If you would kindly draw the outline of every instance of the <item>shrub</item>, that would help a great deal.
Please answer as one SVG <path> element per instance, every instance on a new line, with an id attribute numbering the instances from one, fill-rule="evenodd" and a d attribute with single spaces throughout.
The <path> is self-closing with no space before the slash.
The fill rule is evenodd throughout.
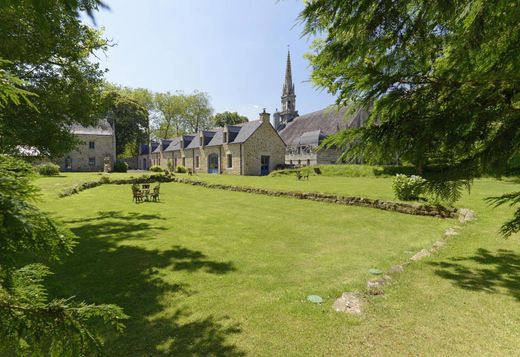
<path id="1" fill-rule="evenodd" d="M 153 165 L 150 167 L 150 171 L 155 172 L 163 172 L 163 168 L 161 166 L 157 165 Z"/>
<path id="2" fill-rule="evenodd" d="M 109 175 L 108 177 L 105 173 L 100 179 L 99 181 L 102 183 L 109 183 L 110 181 Z"/>
<path id="3" fill-rule="evenodd" d="M 424 194 L 426 180 L 424 178 L 415 175 L 409 176 L 402 174 L 397 174 L 394 179 L 393 184 L 393 189 L 395 194 L 398 199 L 406 201 L 417 200 L 420 196 L 423 192 Z"/>
<path id="4" fill-rule="evenodd" d="M 168 171 L 173 173 L 174 169 L 173 167 L 173 163 L 172 159 L 168 158 L 167 161 L 167 165 Z"/>
<path id="5" fill-rule="evenodd" d="M 59 167 L 58 165 L 51 163 L 44 163 L 46 164 L 41 164 L 37 166 L 37 170 L 40 175 L 49 176 L 56 176 L 60 174 Z"/>
<path id="6" fill-rule="evenodd" d="M 182 165 L 178 165 L 176 169 L 176 172 L 179 173 L 186 173 L 187 171 L 186 167 Z"/>
<path id="7" fill-rule="evenodd" d="M 121 172 L 126 173 L 128 169 L 128 165 L 126 162 L 122 161 L 116 161 L 116 162 L 114 165 L 114 172 Z"/>

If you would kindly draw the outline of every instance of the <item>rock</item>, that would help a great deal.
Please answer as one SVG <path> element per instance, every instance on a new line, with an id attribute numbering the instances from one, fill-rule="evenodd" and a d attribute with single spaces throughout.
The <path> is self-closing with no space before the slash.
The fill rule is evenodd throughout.
<path id="1" fill-rule="evenodd" d="M 453 228 L 449 228 L 445 231 L 444 235 L 447 237 L 451 237 L 460 234 Z"/>
<path id="2" fill-rule="evenodd" d="M 341 297 L 336 300 L 332 306 L 335 311 L 348 313 L 358 315 L 362 313 L 362 308 L 363 302 L 359 294 L 350 292 L 344 292 Z"/>
<path id="3" fill-rule="evenodd" d="M 431 255 L 431 254 L 428 250 L 424 249 L 423 249 L 410 258 L 413 261 L 418 261 L 426 257 L 432 256 Z"/>
<path id="4" fill-rule="evenodd" d="M 389 268 L 388 273 L 392 274 L 395 273 L 399 273 L 404 272 L 404 267 L 405 266 L 397 264 L 399 265 L 394 265 Z"/>
<path id="5" fill-rule="evenodd" d="M 476 218 L 475 212 L 469 209 L 464 208 L 460 208 L 462 209 L 459 209 L 459 214 L 458 218 L 460 223 L 464 223 L 470 221 L 475 220 Z"/>
<path id="6" fill-rule="evenodd" d="M 432 246 L 432 251 L 437 251 L 443 248 L 446 244 L 446 242 L 442 241 L 438 240 L 440 241 L 436 241 Z"/>

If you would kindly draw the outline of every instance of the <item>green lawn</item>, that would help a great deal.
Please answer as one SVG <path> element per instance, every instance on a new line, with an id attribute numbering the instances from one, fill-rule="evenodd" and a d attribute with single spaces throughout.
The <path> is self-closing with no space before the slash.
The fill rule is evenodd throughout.
<path id="1" fill-rule="evenodd" d="M 109 336 L 107 343 L 108 356 L 193 355 L 392 355 L 515 354 L 520 336 L 520 251 L 517 237 L 505 241 L 495 235 L 500 223 L 512 213 L 506 208 L 492 210 L 482 202 L 482 197 L 518 189 L 518 183 L 478 180 L 471 194 L 457 205 L 476 209 L 479 219 L 465 226 L 439 255 L 412 265 L 387 288 L 384 296 L 371 298 L 362 317 L 354 317 L 333 312 L 330 304 L 344 291 L 363 289 L 369 276 L 367 270 L 372 267 L 384 269 L 395 263 L 407 260 L 412 252 L 431 246 L 454 221 L 412 216 L 372 209 L 208 189 L 173 183 L 161 184 L 161 203 L 132 204 L 130 186 L 106 185 L 58 200 L 57 193 L 75 182 L 99 178 L 94 174 L 66 174 L 62 177 L 37 179 L 37 184 L 45 189 L 41 206 L 67 223 L 80 239 L 74 254 L 52 269 L 55 273 L 49 281 L 51 295 L 60 297 L 73 295 L 88 302 L 119 304 L 131 316 L 124 336 Z M 292 177 L 228 177 L 202 175 L 203 180 L 288 190 L 319 191 L 388 199 L 393 199 L 389 178 L 311 177 L 310 182 L 298 182 Z M 326 299 L 322 306 L 305 302 L 307 294 L 318 294 Z"/>

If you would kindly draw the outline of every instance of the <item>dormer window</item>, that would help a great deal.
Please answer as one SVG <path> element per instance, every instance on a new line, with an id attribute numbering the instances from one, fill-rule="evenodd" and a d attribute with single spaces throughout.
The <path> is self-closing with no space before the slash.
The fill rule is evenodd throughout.
<path id="1" fill-rule="evenodd" d="M 224 143 L 228 143 L 228 134 L 229 133 L 225 132 L 223 134 L 223 141 Z"/>
<path id="2" fill-rule="evenodd" d="M 202 148 L 203 144 L 203 137 L 201 134 L 200 139 L 200 144 L 199 144 Z"/>

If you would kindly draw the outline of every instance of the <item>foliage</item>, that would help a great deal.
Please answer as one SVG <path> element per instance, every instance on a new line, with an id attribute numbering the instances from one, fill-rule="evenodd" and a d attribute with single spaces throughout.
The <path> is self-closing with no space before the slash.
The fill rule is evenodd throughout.
<path id="1" fill-rule="evenodd" d="M 211 122 L 211 117 L 213 110 L 210 103 L 210 98 L 208 94 L 204 92 L 195 91 L 194 93 L 187 95 L 186 99 L 187 103 L 186 116 L 186 126 L 187 132 L 196 133 L 202 130 L 206 130 L 210 128 Z"/>
<path id="2" fill-rule="evenodd" d="M 149 124 L 149 114 L 145 107 L 133 99 L 128 95 L 115 89 L 112 89 L 104 93 L 104 97 L 107 115 L 111 123 L 115 123 L 116 135 L 116 155 L 123 157 L 133 157 L 137 156 L 138 145 L 147 141 L 147 131 Z"/>
<path id="3" fill-rule="evenodd" d="M 153 172 L 163 172 L 163 168 L 159 165 L 152 165 L 149 170 Z"/>
<path id="4" fill-rule="evenodd" d="M 58 156 L 70 150 L 77 142 L 68 130 L 68 126 L 73 123 L 94 124 L 98 119 L 102 110 L 101 101 L 102 72 L 97 64 L 90 63 L 89 58 L 94 51 L 107 49 L 109 42 L 102 38 L 100 31 L 88 26 L 80 20 L 80 11 L 93 12 L 100 6 L 100 1 L 80 0 L 64 0 L 48 2 L 34 1 L 5 1 L 0 4 L 0 57 L 2 61 L 1 96 L 9 95 L 9 101 L 3 100 L 0 122 L 1 152 L 12 153 L 18 145 L 37 148 L 43 155 Z M 26 99 L 21 102 L 26 104 L 30 92 L 30 105 L 19 105 L 15 97 Z M 6 91 L 5 84 L 12 89 L 14 84 L 15 92 Z"/>
<path id="5" fill-rule="evenodd" d="M 426 181 L 425 179 L 419 176 L 414 175 L 408 176 L 401 174 L 397 174 L 394 179 L 392 187 L 397 198 L 401 200 L 407 201 L 418 200 L 424 192 L 424 185 Z"/>
<path id="6" fill-rule="evenodd" d="M 324 145 L 344 148 L 344 159 L 361 156 L 368 162 L 388 162 L 398 154 L 402 161 L 413 163 L 420 175 L 424 175 L 430 165 L 441 165 L 445 168 L 431 183 L 442 185 L 443 181 L 467 180 L 482 174 L 503 175 L 519 156 L 520 144 L 520 57 L 517 52 L 520 45 L 520 6 L 513 0 L 495 1 L 468 0 L 458 1 L 419 1 L 357 0 L 348 2 L 335 0 L 307 1 L 301 16 L 307 34 L 324 35 L 314 44 L 314 52 L 308 55 L 313 69 L 312 79 L 318 85 L 337 95 L 339 105 L 356 108 L 370 108 L 370 116 L 366 127 L 342 132 L 328 139 Z M 464 182 L 451 185 L 455 190 L 465 186 Z"/>
<path id="7" fill-rule="evenodd" d="M 120 172 L 122 173 L 127 172 L 128 168 L 128 164 L 126 162 L 122 161 L 116 161 L 116 163 L 114 165 L 114 172 Z"/>
<path id="8" fill-rule="evenodd" d="M 58 165 L 51 163 L 43 163 L 45 164 L 41 164 L 36 167 L 37 171 L 40 175 L 49 176 L 56 176 L 60 174 L 59 165 Z"/>
<path id="9" fill-rule="evenodd" d="M 10 103 L 15 105 L 19 105 L 23 102 L 28 105 L 35 109 L 34 105 L 32 103 L 29 98 L 35 94 L 19 88 L 25 84 L 22 80 L 6 71 L 1 67 L 11 62 L 3 60 L 0 56 L 0 109 L 4 108 Z"/>
<path id="10" fill-rule="evenodd" d="M 173 160 L 170 158 L 168 158 L 167 161 L 167 167 L 170 173 L 173 173 L 174 169 L 173 164 Z"/>
<path id="11" fill-rule="evenodd" d="M 31 183 L 32 167 L 22 161 L 1 155 L 0 160 L 0 244 L 0 352 L 21 355 L 35 353 L 70 356 L 83 355 L 100 349 L 102 342 L 101 338 L 93 327 L 101 321 L 120 330 L 124 327 L 120 321 L 126 317 L 120 308 L 113 305 L 93 305 L 75 302 L 71 299 L 48 299 L 43 279 L 51 273 L 40 261 L 56 261 L 64 254 L 71 253 L 75 243 L 73 234 L 48 216 L 31 203 L 37 197 L 38 191 Z M 27 264 L 28 256 L 39 262 Z"/>
<path id="12" fill-rule="evenodd" d="M 177 173 L 185 173 L 187 172 L 187 168 L 185 166 L 181 165 L 177 165 L 176 170 Z"/>
<path id="13" fill-rule="evenodd" d="M 487 202 L 494 204 L 496 207 L 504 205 L 508 205 L 511 207 L 516 207 L 513 217 L 503 224 L 500 231 L 503 237 L 508 237 L 515 233 L 520 232 L 520 206 L 520 191 L 504 194 L 500 196 L 487 197 Z"/>
<path id="14" fill-rule="evenodd" d="M 239 115 L 237 112 L 232 112 L 226 111 L 224 112 L 215 114 L 212 120 L 213 120 L 213 125 L 216 127 L 223 127 L 227 125 L 234 125 L 247 122 L 248 118 L 244 116 Z"/>
<path id="15" fill-rule="evenodd" d="M 188 102 L 187 97 L 181 92 L 172 95 L 169 91 L 165 93 L 156 93 L 154 97 L 156 108 L 159 114 L 159 120 L 157 123 L 157 128 L 155 129 L 155 133 L 158 138 L 168 138 L 184 134 L 186 125 L 184 121 L 186 117 Z"/>

